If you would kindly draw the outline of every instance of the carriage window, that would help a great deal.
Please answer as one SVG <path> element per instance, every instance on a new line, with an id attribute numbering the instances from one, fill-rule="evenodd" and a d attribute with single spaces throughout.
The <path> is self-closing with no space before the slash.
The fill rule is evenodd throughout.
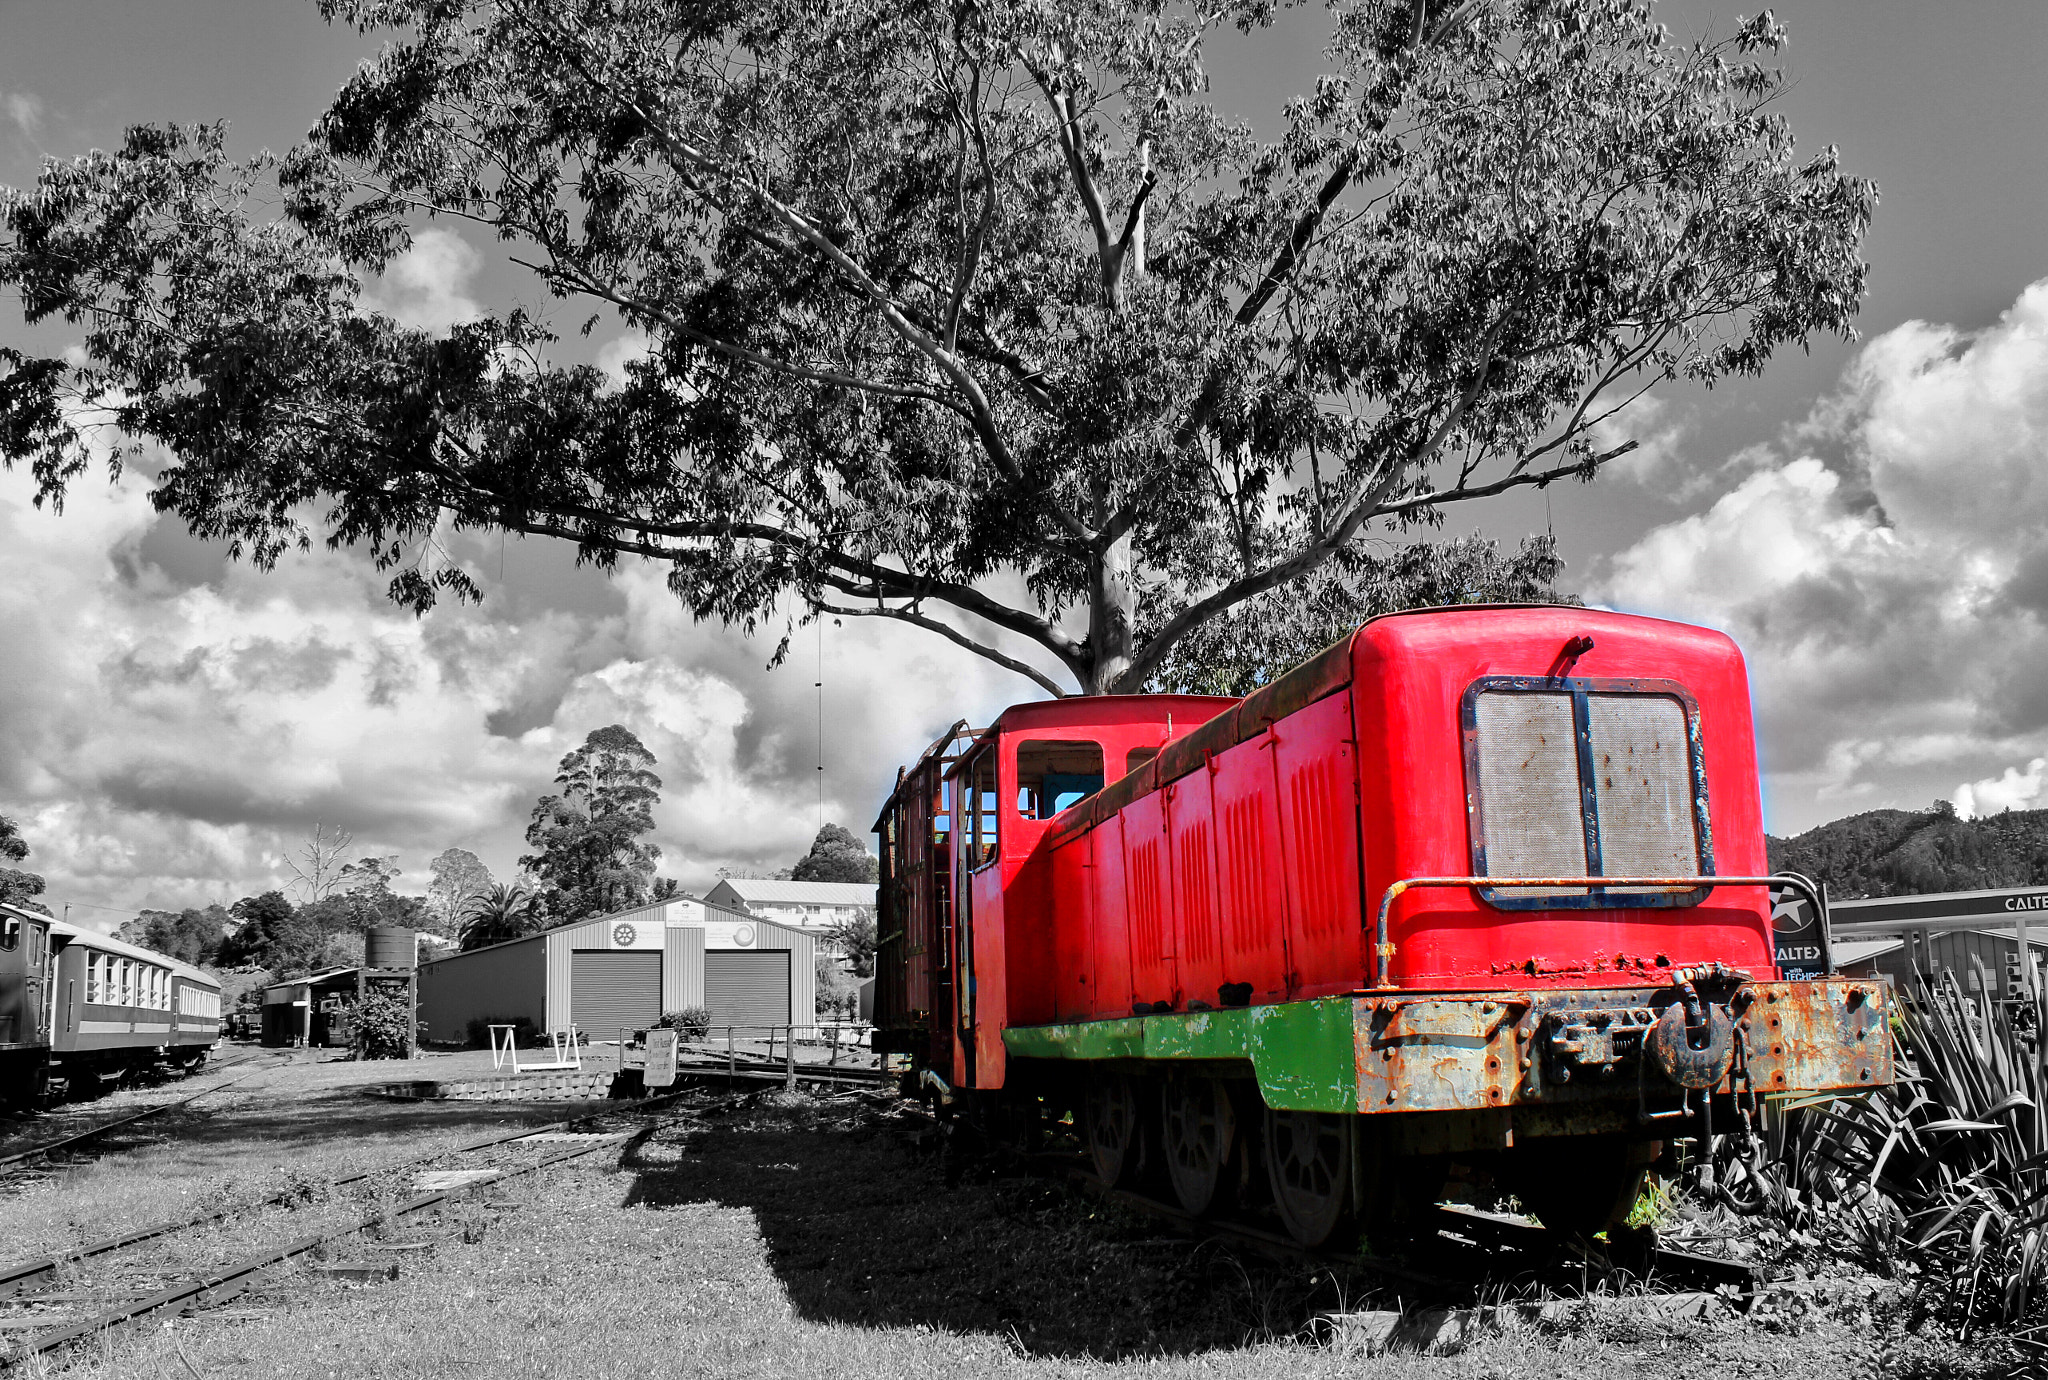
<path id="1" fill-rule="evenodd" d="M 87 953 L 85 964 L 85 978 L 86 990 L 85 999 L 89 1004 L 100 1001 L 99 988 L 99 967 L 97 954 Z"/>
<path id="2" fill-rule="evenodd" d="M 0 919 L 0 950 L 11 951 L 17 947 L 22 926 L 18 919 L 10 916 Z"/>
<path id="3" fill-rule="evenodd" d="M 1021 743 L 1017 750 L 1017 811 L 1025 819 L 1045 820 L 1102 789 L 1104 760 L 1101 745 L 1091 741 L 1032 740 Z"/>
<path id="4" fill-rule="evenodd" d="M 1160 749 L 1156 746 L 1135 748 L 1129 751 L 1125 760 L 1125 774 L 1137 771 L 1158 756 Z"/>

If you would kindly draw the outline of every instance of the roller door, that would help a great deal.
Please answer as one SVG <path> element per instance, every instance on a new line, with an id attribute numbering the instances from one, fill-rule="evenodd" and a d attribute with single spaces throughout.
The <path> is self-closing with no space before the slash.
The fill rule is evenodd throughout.
<path id="1" fill-rule="evenodd" d="M 705 953 L 705 994 L 714 1027 L 726 1025 L 788 1025 L 790 1006 L 790 956 L 787 950 L 712 950 Z"/>
<path id="2" fill-rule="evenodd" d="M 576 951 L 571 956 L 571 1021 L 591 1039 L 616 1039 L 621 1028 L 629 1031 L 652 1026 L 661 1017 L 661 951 L 620 950 L 616 951 Z"/>

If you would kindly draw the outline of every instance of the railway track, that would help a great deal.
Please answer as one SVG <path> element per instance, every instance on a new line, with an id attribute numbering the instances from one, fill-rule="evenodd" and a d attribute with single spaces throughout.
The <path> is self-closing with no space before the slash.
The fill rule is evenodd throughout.
<path id="1" fill-rule="evenodd" d="M 260 1065 L 235 1078 L 199 1089 L 184 1096 L 153 1104 L 133 1112 L 101 1121 L 27 1147 L 0 1154 L 0 1171 L 11 1170 L 60 1151 L 76 1147 L 121 1129 L 188 1105 L 202 1098 L 238 1085 L 282 1065 L 268 1060 L 264 1054 L 251 1053 L 222 1062 L 206 1072 L 215 1075 L 252 1064 Z M 283 1062 L 290 1062 L 288 1054 Z"/>
<path id="2" fill-rule="evenodd" d="M 56 1254 L 0 1267 L 0 1369 L 170 1310 L 188 1313 L 221 1305 L 246 1290 L 266 1272 L 352 1237 L 408 1219 L 483 1185 L 504 1183 L 631 1142 L 635 1129 L 580 1130 L 594 1119 L 585 1117 L 479 1138 L 331 1180 L 322 1187 L 330 1192 L 451 1162 L 463 1166 L 412 1184 L 418 1190 L 399 1200 L 342 1211 L 311 1231 L 275 1231 L 261 1247 L 247 1248 L 248 1228 L 235 1220 L 251 1213 L 264 1220 L 289 1219 L 299 1195 L 287 1190 L 250 1203 L 148 1225 L 83 1243 Z M 682 1094 L 670 1094 L 621 1109 L 630 1115 Z M 344 1277 L 372 1277 L 382 1268 L 330 1270 Z"/>
<path id="3" fill-rule="evenodd" d="M 1195 1216 L 1169 1202 L 1142 1192 L 1105 1185 L 1093 1171 L 1084 1152 L 1051 1150 L 1028 1154 L 1002 1150 L 1030 1172 L 1068 1180 L 1094 1196 L 1142 1214 L 1186 1237 L 1219 1241 L 1277 1259 L 1356 1271 L 1374 1278 L 1409 1304 L 1456 1306 L 1520 1295 L 1568 1299 L 1601 1289 L 1624 1288 L 1650 1294 L 1713 1293 L 1744 1309 L 1754 1303 L 1767 1286 L 1761 1270 L 1750 1264 L 1667 1247 L 1649 1240 L 1616 1245 L 1610 1253 L 1565 1239 L 1524 1219 L 1464 1206 L 1437 1206 L 1413 1222 L 1397 1253 L 1301 1247 L 1279 1228 L 1242 1209 L 1230 1216 Z"/>

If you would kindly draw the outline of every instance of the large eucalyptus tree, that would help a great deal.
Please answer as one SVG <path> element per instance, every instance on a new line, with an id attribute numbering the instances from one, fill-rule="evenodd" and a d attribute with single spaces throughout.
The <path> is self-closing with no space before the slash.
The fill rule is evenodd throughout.
<path id="1" fill-rule="evenodd" d="M 1622 448 L 1595 449 L 1595 424 L 1659 381 L 1755 373 L 1777 346 L 1848 329 L 1863 287 L 1859 246 L 1876 194 L 1825 151 L 1802 161 L 1774 101 L 1781 32 L 1767 15 L 1718 37 L 1675 42 L 1637 0 L 1347 0 L 1330 8 L 1329 47 L 1277 126 L 1259 131 L 1211 102 L 1204 60 L 1230 61 L 1275 14 L 1263 0 L 320 0 L 328 18 L 392 35 L 297 150 L 234 163 L 218 127 L 137 128 L 118 152 L 47 164 L 35 188 L 6 195 L 0 281 L 19 288 L 28 318 L 76 322 L 84 349 L 67 357 L 0 352 L 0 449 L 58 495 L 90 462 L 93 421 L 168 451 L 157 503 L 261 562 L 319 535 L 372 549 L 410 605 L 477 589 L 461 567 L 422 559 L 444 524 L 559 536 L 606 569 L 622 557 L 656 560 L 694 613 L 752 628 L 779 609 L 913 622 L 1062 692 L 1142 688 L 1198 629 L 1257 607 L 1380 533 L 1513 488 L 1589 476 Z M 472 224 L 545 291 L 442 335 L 368 310 L 363 289 L 430 216 Z M 611 321 L 646 337 L 621 387 L 555 334 Z M 995 628 L 1040 645 L 1071 683 L 1002 653 Z"/>

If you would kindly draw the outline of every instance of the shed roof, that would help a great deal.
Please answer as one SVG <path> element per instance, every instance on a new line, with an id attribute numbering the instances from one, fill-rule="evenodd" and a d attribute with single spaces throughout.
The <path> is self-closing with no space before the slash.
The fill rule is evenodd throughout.
<path id="1" fill-rule="evenodd" d="M 745 902 L 768 904 L 876 905 L 878 886 L 874 883 L 811 882 L 774 879 L 750 879 L 724 878 L 713 891 L 724 887 Z"/>

